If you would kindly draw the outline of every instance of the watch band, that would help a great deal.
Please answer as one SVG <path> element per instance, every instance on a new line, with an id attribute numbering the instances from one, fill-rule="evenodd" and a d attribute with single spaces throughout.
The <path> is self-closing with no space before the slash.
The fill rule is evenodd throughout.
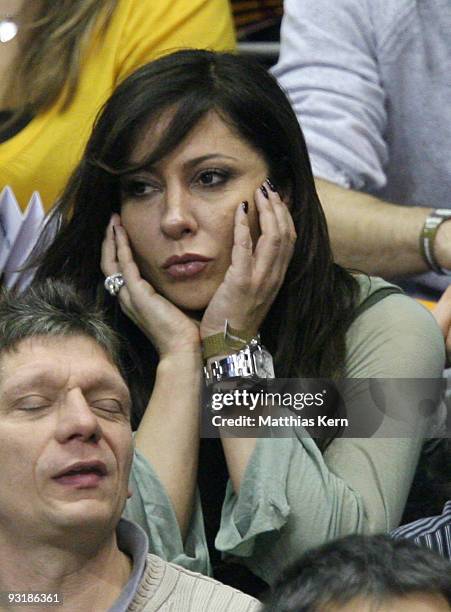
<path id="1" fill-rule="evenodd" d="M 434 250 L 434 246 L 437 230 L 443 222 L 451 218 L 451 209 L 435 209 L 427 217 L 420 235 L 420 253 L 430 269 L 436 273 L 442 275 L 451 275 L 451 271 L 440 266 L 435 256 Z"/>
<path id="2" fill-rule="evenodd" d="M 247 330 L 238 330 L 231 327 L 226 318 L 224 327 L 224 331 L 204 338 L 202 342 L 202 348 L 204 360 L 205 361 L 216 355 L 224 355 L 232 351 L 232 352 L 240 350 L 250 343 L 255 334 Z"/>
<path id="3" fill-rule="evenodd" d="M 216 360 L 212 359 L 206 362 L 204 369 L 205 379 L 207 386 L 224 381 L 240 379 L 255 379 L 274 378 L 274 371 L 271 354 L 260 344 L 259 339 L 255 338 L 242 349 L 235 353 Z"/>

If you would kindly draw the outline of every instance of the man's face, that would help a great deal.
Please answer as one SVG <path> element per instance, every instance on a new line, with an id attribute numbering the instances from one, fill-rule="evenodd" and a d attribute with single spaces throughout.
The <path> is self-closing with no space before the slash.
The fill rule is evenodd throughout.
<path id="1" fill-rule="evenodd" d="M 57 536 L 75 527 L 88 530 L 107 527 L 113 529 L 122 512 L 128 489 L 128 478 L 132 457 L 132 439 L 129 419 L 130 401 L 128 390 L 119 372 L 106 353 L 93 339 L 81 335 L 69 337 L 38 337 L 21 341 L 15 349 L 2 354 L 0 360 L 0 533 L 22 533 L 24 529 L 36 539 Z"/>

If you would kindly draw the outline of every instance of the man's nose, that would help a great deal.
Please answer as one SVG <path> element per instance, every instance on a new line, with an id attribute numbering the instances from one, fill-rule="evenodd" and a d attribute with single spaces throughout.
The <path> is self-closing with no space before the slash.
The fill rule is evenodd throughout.
<path id="1" fill-rule="evenodd" d="M 79 439 L 85 441 L 97 442 L 101 436 L 101 427 L 97 416 L 92 410 L 82 392 L 79 388 L 75 388 L 68 391 L 58 410 L 58 419 L 56 431 L 56 438 L 61 444 L 73 439 Z"/>
<path id="2" fill-rule="evenodd" d="M 194 208 L 194 197 L 187 188 L 178 185 L 174 187 L 169 187 L 166 191 L 165 196 L 164 209 L 161 220 L 161 227 L 164 234 L 172 239 L 177 240 L 183 237 L 196 233 L 198 226 Z"/>

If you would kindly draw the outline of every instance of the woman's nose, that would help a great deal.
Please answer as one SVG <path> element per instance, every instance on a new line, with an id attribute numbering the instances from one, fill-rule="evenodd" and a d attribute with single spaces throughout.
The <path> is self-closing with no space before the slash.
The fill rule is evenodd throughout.
<path id="1" fill-rule="evenodd" d="M 170 190 L 168 189 L 165 195 L 164 211 L 161 220 L 161 226 L 163 233 L 172 239 L 177 240 L 188 235 L 193 234 L 197 231 L 198 225 L 194 210 L 193 195 L 186 189 L 177 188 Z"/>

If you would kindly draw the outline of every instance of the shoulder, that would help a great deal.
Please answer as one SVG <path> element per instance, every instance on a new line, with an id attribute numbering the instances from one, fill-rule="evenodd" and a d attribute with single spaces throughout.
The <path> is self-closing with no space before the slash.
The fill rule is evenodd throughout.
<path id="1" fill-rule="evenodd" d="M 189 21 L 182 27 L 189 27 L 191 19 L 196 25 L 196 19 L 199 14 L 204 15 L 206 19 L 215 15 L 220 22 L 224 19 L 231 23 L 231 12 L 229 3 L 225 0 L 192 0 L 188 3 L 184 0 L 119 0 L 112 18 L 123 24 L 127 32 L 131 32 L 130 21 L 142 30 L 141 18 L 147 24 L 151 23 L 157 33 L 165 32 L 176 24 L 180 24 L 182 19 Z M 209 24 L 213 31 L 218 29 L 218 23 Z M 147 33 L 151 37 L 155 36 L 155 32 L 151 31 Z M 229 42 L 234 43 L 234 36 Z M 201 39 L 199 46 L 203 45 Z M 168 47 L 166 51 L 172 48 Z"/>
<path id="2" fill-rule="evenodd" d="M 351 32 L 354 25 L 359 25 L 363 30 L 384 33 L 384 28 L 392 29 L 400 26 L 403 16 L 412 12 L 416 6 L 416 0 L 367 0 L 336 0 L 332 3 L 328 0 L 304 0 L 300 2 L 296 0 L 285 0 L 285 12 L 290 15 L 297 15 L 303 19 L 321 22 L 325 29 L 348 26 Z"/>
<path id="3" fill-rule="evenodd" d="M 355 277 L 360 285 L 360 299 L 356 311 L 356 316 L 346 335 L 347 354 L 346 359 L 346 375 L 352 377 L 405 377 L 434 378 L 440 376 L 444 365 L 444 342 L 442 334 L 432 314 L 415 300 L 405 295 L 393 285 L 378 278 L 359 275 Z"/>
<path id="4" fill-rule="evenodd" d="M 388 295 L 393 294 L 403 294 L 403 292 L 398 286 L 388 282 L 378 277 L 373 277 L 363 274 L 354 275 L 359 287 L 359 292 L 357 308 L 357 316 L 360 311 L 367 310 L 372 304 L 377 302 Z"/>
<path id="5" fill-rule="evenodd" d="M 116 77 L 118 82 L 142 65 L 172 50 L 183 48 L 203 48 L 219 50 L 232 49 L 236 46 L 230 9 L 227 0 L 192 0 L 188 2 L 182 0 L 119 0 L 108 31 L 112 48 L 117 45 L 117 52 L 115 57 Z M 105 41 L 106 46 L 109 41 Z"/>
<path id="6" fill-rule="evenodd" d="M 397 286 L 378 277 L 373 277 L 363 274 L 356 274 L 355 278 L 359 286 L 359 293 L 354 321 L 351 327 L 361 327 L 368 323 L 379 328 L 402 324 L 403 329 L 409 329 L 411 335 L 417 333 L 427 332 L 440 341 L 439 345 L 443 345 L 443 337 L 432 313 L 416 300 L 408 296 Z M 419 327 L 413 329 L 408 327 L 412 322 L 416 322 Z"/>
<path id="7" fill-rule="evenodd" d="M 154 555 L 148 554 L 146 568 L 134 601 L 143 604 L 147 601 L 152 601 L 152 609 L 159 609 L 158 604 L 166 603 L 169 609 L 181 609 L 191 612 L 202 610 L 206 612 L 256 612 L 261 609 L 259 602 L 254 598 L 204 575 L 191 571 L 173 563 L 167 562 Z M 186 607 L 186 601 L 190 601 L 190 608 Z"/>
<path id="8" fill-rule="evenodd" d="M 407 538 L 417 540 L 430 540 L 433 538 L 442 538 L 443 535 L 447 539 L 451 557 L 451 500 L 445 504 L 442 514 L 438 516 L 423 518 L 398 528 L 391 533 L 392 537 L 397 539 L 402 538 Z"/>

